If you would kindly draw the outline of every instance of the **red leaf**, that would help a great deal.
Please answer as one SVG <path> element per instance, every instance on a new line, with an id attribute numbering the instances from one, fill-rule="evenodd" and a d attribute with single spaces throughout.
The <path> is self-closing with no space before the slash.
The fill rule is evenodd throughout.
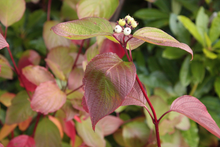
<path id="1" fill-rule="evenodd" d="M 138 83 L 137 82 L 136 80 L 135 83 L 132 89 L 129 94 L 125 97 L 125 99 L 122 104 L 122 106 L 131 105 L 137 105 L 145 107 L 146 103 L 146 100 L 140 87 Z M 144 88 L 145 88 L 143 84 L 142 84 Z"/>
<path id="2" fill-rule="evenodd" d="M 83 97 L 82 100 L 82 105 L 84 110 L 88 113 L 89 113 L 89 112 L 86 101 L 85 97 Z"/>
<path id="3" fill-rule="evenodd" d="M 105 54 L 98 55 L 91 60 L 87 65 L 83 82 L 85 86 L 85 97 L 87 105 L 92 122 L 93 130 L 96 124 L 100 119 L 114 111 L 118 107 L 121 105 L 126 96 L 130 91 L 134 85 L 136 73 L 136 69 L 134 64 L 130 62 L 123 62 L 116 54 L 110 53 L 103 53 Z"/>
<path id="4" fill-rule="evenodd" d="M 35 147 L 35 142 L 33 138 L 26 135 L 22 135 L 18 136 L 10 141 L 8 145 L 6 146 L 9 147 Z"/>
<path id="5" fill-rule="evenodd" d="M 5 39 L 0 32 L 0 49 L 2 49 L 6 47 L 9 47 L 9 45 Z"/>
<path id="6" fill-rule="evenodd" d="M 31 106 L 34 111 L 40 112 L 46 115 L 47 114 L 51 112 L 55 112 L 56 110 L 60 109 L 65 102 L 66 100 L 66 94 L 62 91 L 59 88 L 55 82 L 56 81 L 48 81 L 43 83 L 42 83 L 37 87 L 33 96 L 31 100 Z"/>
<path id="7" fill-rule="evenodd" d="M 108 40 L 110 39 L 105 39 L 102 44 L 100 50 L 100 54 L 109 52 L 116 53 L 121 59 L 125 54 L 125 52 L 121 45 L 112 41 Z"/>
<path id="8" fill-rule="evenodd" d="M 69 136 L 73 144 L 74 144 L 76 135 L 75 125 L 73 121 L 71 119 L 70 121 L 66 121 L 64 125 L 64 132 L 65 132 L 67 136 Z"/>
<path id="9" fill-rule="evenodd" d="M 111 134 L 115 132 L 120 126 L 123 122 L 120 118 L 113 116 L 109 115 L 101 119 L 98 123 L 98 125 L 100 125 L 102 129 L 104 136 L 110 135 Z"/>
<path id="10" fill-rule="evenodd" d="M 175 111 L 185 115 L 199 124 L 205 128 L 210 132 L 219 138 L 220 138 L 220 129 L 218 126 L 212 118 L 208 112 L 204 104 L 203 104 L 196 98 L 188 95 L 184 95 L 176 99 L 172 104 L 170 109 L 171 111 Z"/>
<path id="11" fill-rule="evenodd" d="M 193 52 L 190 47 L 186 44 L 178 42 L 178 41 L 171 36 L 166 33 L 163 31 L 159 29 L 150 27 L 145 27 L 136 31 L 133 35 L 135 38 L 143 40 L 150 43 L 163 46 L 167 46 L 180 48 L 186 51 L 192 55 L 192 59 L 193 57 Z"/>
<path id="12" fill-rule="evenodd" d="M 1 144 L 0 142 L 0 147 L 5 147 Z"/>

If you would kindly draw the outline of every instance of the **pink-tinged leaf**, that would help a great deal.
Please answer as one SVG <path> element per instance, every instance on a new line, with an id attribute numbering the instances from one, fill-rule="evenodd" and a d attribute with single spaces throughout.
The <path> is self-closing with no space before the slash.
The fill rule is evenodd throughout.
<path id="1" fill-rule="evenodd" d="M 22 17 L 24 13 L 25 9 L 25 0 L 10 0 L 4 1 L 6 0 L 0 0 L 0 20 L 2 24 L 6 27 L 7 27 L 20 20 Z"/>
<path id="2" fill-rule="evenodd" d="M 0 50 L 6 47 L 9 47 L 9 45 L 5 39 L 0 32 Z"/>
<path id="3" fill-rule="evenodd" d="M 136 69 L 134 64 L 130 62 L 125 62 L 119 58 L 116 54 L 110 53 L 103 53 L 105 54 L 98 55 L 90 61 L 86 68 L 85 74 L 83 82 L 85 86 L 85 98 L 89 112 L 92 122 L 93 130 L 96 124 L 100 119 L 114 111 L 118 107 L 121 105 L 126 95 L 130 92 L 133 87 L 135 80 L 136 73 Z"/>
<path id="4" fill-rule="evenodd" d="M 74 117 L 75 116 L 79 114 L 79 110 L 75 109 L 72 105 L 72 103 L 68 100 L 66 100 L 65 104 L 61 107 L 61 111 L 62 109 L 65 114 L 65 120 L 68 121 L 73 119 Z"/>
<path id="5" fill-rule="evenodd" d="M 68 79 L 68 88 L 72 90 L 77 88 L 82 85 L 82 81 L 84 76 L 84 72 L 83 69 L 79 68 L 74 68 L 70 73 Z"/>
<path id="6" fill-rule="evenodd" d="M 123 122 L 120 118 L 113 116 L 109 115 L 105 117 L 100 120 L 97 125 L 100 125 L 102 129 L 104 136 L 110 135 L 111 134 L 115 132 L 123 123 Z"/>
<path id="7" fill-rule="evenodd" d="M 183 114 L 196 122 L 205 128 L 210 132 L 219 138 L 220 138 L 220 129 L 208 112 L 204 104 L 203 104 L 196 98 L 188 95 L 184 95 L 176 99 L 172 104 L 170 108 L 171 111 L 179 112 L 179 113 Z"/>
<path id="8" fill-rule="evenodd" d="M 91 17 L 87 18 L 83 18 L 83 19 L 66 22 L 55 25 L 52 29 L 56 34 L 64 37 L 69 39 L 80 40 L 89 38 L 97 36 L 101 36 L 110 35 L 113 33 L 113 30 L 111 25 L 110 22 L 105 19 L 96 17 Z"/>
<path id="9" fill-rule="evenodd" d="M 0 55 L 0 66 L 1 72 L 0 73 L 0 77 L 8 79 L 12 79 L 13 78 L 13 74 L 12 67 L 10 65 L 8 61 L 4 56 Z"/>
<path id="10" fill-rule="evenodd" d="M 89 113 L 89 109 L 88 109 L 85 97 L 83 97 L 82 100 L 82 105 L 84 110 L 88 113 Z"/>
<path id="11" fill-rule="evenodd" d="M 125 52 L 121 45 L 112 41 L 108 40 L 110 39 L 105 39 L 102 44 L 100 48 L 100 54 L 108 52 L 116 53 L 121 59 L 125 54 Z"/>
<path id="12" fill-rule="evenodd" d="M 178 41 L 171 36 L 166 33 L 163 31 L 159 29 L 150 27 L 145 27 L 136 31 L 133 35 L 133 37 L 146 41 L 146 42 L 154 44 L 163 46 L 167 46 L 176 47 L 184 50 L 191 54 L 193 59 L 193 52 L 191 48 L 186 44 L 178 42 Z"/>
<path id="13" fill-rule="evenodd" d="M 1 144 L 0 142 L 0 147 L 5 147 Z"/>
<path id="14" fill-rule="evenodd" d="M 9 107 L 11 104 L 12 99 L 15 97 L 15 94 L 7 92 L 3 94 L 0 96 L 0 102 L 6 106 L 7 107 Z"/>
<path id="15" fill-rule="evenodd" d="M 106 1 L 100 0 L 80 0 L 78 4 L 77 5 L 77 13 L 79 18 L 92 17 L 99 17 L 103 18 L 110 19 L 111 17 L 114 13 L 119 4 L 119 0 L 110 0 Z M 109 11 L 106 11 L 107 10 Z"/>
<path id="16" fill-rule="evenodd" d="M 51 26 L 52 27 L 58 24 L 60 22 L 54 21 L 48 21 L 44 23 L 43 31 L 43 35 L 44 41 L 48 50 L 52 50 L 50 49 L 60 46 L 69 47 L 70 45 L 70 40 L 67 39 L 57 35 L 51 30 Z"/>
<path id="17" fill-rule="evenodd" d="M 54 112 L 62 107 L 66 100 L 66 94 L 62 91 L 59 88 L 55 81 L 48 81 L 43 83 L 42 83 L 37 87 L 33 96 L 31 100 L 31 106 L 34 111 L 44 113 L 42 114 L 46 114 L 45 115 L 49 113 Z"/>
<path id="18" fill-rule="evenodd" d="M 88 62 L 91 61 L 92 57 L 93 58 L 101 52 L 99 51 L 97 43 L 95 43 L 87 49 L 85 55 Z"/>
<path id="19" fill-rule="evenodd" d="M 71 50 L 69 48 L 63 47 L 56 47 L 58 48 L 54 48 L 51 50 L 50 51 L 46 59 L 45 59 L 48 65 L 55 75 L 62 80 L 65 80 L 67 76 L 70 72 L 72 68 L 74 61 L 71 55 L 70 54 Z"/>
<path id="20" fill-rule="evenodd" d="M 82 67 L 82 63 L 84 60 L 84 55 L 81 54 L 80 53 L 77 61 L 76 64 L 77 67 L 81 68 Z M 75 63 L 76 56 L 77 58 L 78 53 L 73 52 L 69 54 L 71 55 L 70 56 L 73 58 L 73 59 Z"/>
<path id="21" fill-rule="evenodd" d="M 73 108 L 80 110 L 80 111 L 83 110 L 81 103 L 82 103 L 82 100 L 84 93 L 79 90 L 76 91 L 72 93 L 67 96 L 68 100 L 72 103 Z"/>
<path id="22" fill-rule="evenodd" d="M 82 123 L 78 123 L 77 121 L 76 126 L 76 128 L 77 132 L 82 139 L 83 139 L 84 143 L 90 147 L 104 147 L 106 143 L 104 137 L 101 127 L 102 126 L 97 125 L 95 131 L 92 129 L 92 126 L 90 118 L 85 119 L 87 120 L 82 119 Z"/>
<path id="23" fill-rule="evenodd" d="M 24 131 L 28 128 L 32 120 L 31 116 L 30 118 L 29 118 L 26 120 L 18 124 L 19 130 Z"/>
<path id="24" fill-rule="evenodd" d="M 73 144 L 74 144 L 76 136 L 75 124 L 74 123 L 71 119 L 70 121 L 65 121 L 64 126 L 64 131 L 68 137 L 70 137 L 71 140 Z"/>
<path id="25" fill-rule="evenodd" d="M 36 85 L 40 85 L 39 84 L 47 81 L 51 81 L 55 80 L 53 76 L 46 68 L 36 65 L 34 66 L 35 65 L 30 65 L 28 66 L 27 66 L 24 68 L 22 70 L 23 75 L 31 82 Z"/>
<path id="26" fill-rule="evenodd" d="M 18 63 L 18 69 L 21 74 L 21 78 L 23 82 L 23 83 L 21 81 L 20 84 L 23 88 L 24 87 L 23 84 L 24 83 L 26 87 L 27 87 L 27 90 L 31 91 L 35 91 L 35 90 L 37 86 L 31 82 L 23 75 L 22 70 L 25 67 L 29 65 L 38 65 L 40 61 L 40 57 L 38 53 L 36 51 L 32 50 L 28 50 L 24 52 L 21 57 Z"/>
<path id="27" fill-rule="evenodd" d="M 12 139 L 7 146 L 8 147 L 35 147 L 35 141 L 32 137 L 25 135 L 21 135 L 19 136 L 18 136 Z"/>
<path id="28" fill-rule="evenodd" d="M 30 101 L 28 99 L 28 95 L 26 91 L 21 91 L 13 98 L 11 106 L 7 109 L 6 116 L 6 123 L 9 124 L 13 124 L 22 122 L 26 120 L 30 117 L 33 117 L 37 113 L 33 111 L 30 106 Z"/>
<path id="29" fill-rule="evenodd" d="M 34 139 L 36 143 L 36 147 L 59 147 L 63 146 L 61 144 L 61 139 L 59 131 L 55 124 L 47 118 L 43 118 L 37 126 L 36 133 L 35 131 Z"/>
<path id="30" fill-rule="evenodd" d="M 17 124 L 14 124 L 10 125 L 4 124 L 0 131 L 0 141 L 10 134 L 10 133 L 16 128 Z"/>
<path id="31" fill-rule="evenodd" d="M 140 87 L 137 81 L 135 81 L 135 83 L 131 91 L 130 92 L 125 98 L 121 106 L 132 105 L 136 105 L 140 106 L 145 107 L 146 103 L 146 100 Z M 144 88 L 146 87 L 142 84 Z"/>
<path id="32" fill-rule="evenodd" d="M 61 137 L 62 139 L 64 134 L 63 131 L 62 126 L 59 120 L 56 118 L 50 115 L 48 117 L 50 121 L 51 121 L 55 124 L 59 131 Z"/>
<path id="33" fill-rule="evenodd" d="M 131 50 L 135 49 L 144 43 L 146 41 L 140 40 L 142 39 L 135 38 L 131 35 L 129 35 L 125 36 L 124 33 L 115 33 L 111 36 L 107 36 L 105 37 L 112 41 L 116 43 L 120 43 L 117 41 L 121 41 L 119 42 L 123 43 L 123 37 L 126 43 L 127 41 L 127 45 L 126 47 L 127 49 L 131 49 Z"/>

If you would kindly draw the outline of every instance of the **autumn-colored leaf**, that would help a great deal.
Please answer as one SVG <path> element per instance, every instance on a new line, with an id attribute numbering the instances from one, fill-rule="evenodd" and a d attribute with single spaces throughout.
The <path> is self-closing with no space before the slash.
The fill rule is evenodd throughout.
<path id="1" fill-rule="evenodd" d="M 99 17 L 103 18 L 110 19 L 110 18 L 114 13 L 119 4 L 119 0 L 110 0 L 106 1 L 100 0 L 80 0 L 78 4 L 77 5 L 77 12 L 79 19 L 87 17 Z M 107 10 L 109 11 L 106 11 Z"/>
<path id="2" fill-rule="evenodd" d="M 220 129 L 208 112 L 204 104 L 203 104 L 196 98 L 192 96 L 186 95 L 185 95 L 176 99 L 172 104 L 170 108 L 171 111 L 179 112 L 179 113 L 183 114 L 196 122 L 205 128 L 210 132 L 219 138 L 220 138 Z"/>
<path id="3" fill-rule="evenodd" d="M 16 137 L 11 140 L 7 146 L 8 147 L 35 147 L 35 140 L 31 137 L 27 135 L 20 135 Z"/>
<path id="4" fill-rule="evenodd" d="M 68 121 L 73 119 L 75 115 L 76 116 L 79 112 L 79 110 L 78 110 L 74 108 L 73 109 L 72 103 L 68 100 L 66 100 L 65 104 L 61 107 L 61 111 L 62 109 L 65 114 L 65 120 Z"/>
<path id="5" fill-rule="evenodd" d="M 113 33 L 113 30 L 111 25 L 110 22 L 102 18 L 94 17 L 91 17 L 87 18 L 83 18 L 83 19 L 66 22 L 55 25 L 52 29 L 56 34 L 64 37 L 70 39 L 78 40 L 85 39 L 97 36 L 101 36 L 110 35 Z"/>
<path id="6" fill-rule="evenodd" d="M 43 118 L 37 126 L 37 128 L 35 134 L 34 139 L 36 143 L 36 147 L 59 147 L 63 146 L 61 144 L 61 139 L 59 131 L 55 124 L 47 118 Z"/>
<path id="7" fill-rule="evenodd" d="M 71 120 L 68 121 L 65 121 L 64 126 L 64 131 L 68 137 L 70 137 L 71 140 L 74 145 L 76 134 L 75 125 L 73 121 Z"/>
<path id="8" fill-rule="evenodd" d="M 4 56 L 0 55 L 0 67 L 1 71 L 0 69 L 1 73 L 0 71 L 0 77 L 8 79 L 12 79 L 13 77 L 13 73 L 12 68 L 9 63 L 8 61 Z"/>
<path id="9" fill-rule="evenodd" d="M 163 46 L 167 46 L 176 47 L 184 50 L 191 54 L 193 59 L 193 52 L 190 47 L 186 44 L 178 42 L 178 41 L 171 36 L 166 33 L 163 31 L 159 29 L 150 27 L 145 27 L 136 31 L 133 35 L 133 37 L 143 40 L 150 43 Z"/>
<path id="10" fill-rule="evenodd" d="M 105 142 L 103 133 L 100 127 L 100 126 L 97 125 L 94 133 L 94 130 L 92 128 L 91 120 L 88 118 L 85 120 L 82 119 L 82 123 L 77 122 L 76 124 L 76 128 L 77 132 L 82 139 L 83 139 L 84 143 L 90 147 L 103 147 L 105 146 Z"/>
<path id="11" fill-rule="evenodd" d="M 66 97 L 65 93 L 61 91 L 55 82 L 56 81 L 49 81 L 42 83 L 37 87 L 33 96 L 31 100 L 31 106 L 34 111 L 39 112 L 40 112 L 46 115 L 47 114 L 51 112 L 55 112 L 56 110 L 60 109 L 65 102 L 66 101 Z"/>
<path id="12" fill-rule="evenodd" d="M 30 118 L 29 118 L 26 120 L 22 122 L 21 122 L 18 124 L 19 130 L 24 131 L 28 128 L 32 120 L 31 116 Z"/>
<path id="13" fill-rule="evenodd" d="M 0 20 L 2 24 L 6 27 L 10 26 L 14 23 L 20 20 L 22 17 L 24 13 L 25 9 L 25 0 L 10 0 L 4 1 L 6 0 L 0 0 Z"/>
<path id="14" fill-rule="evenodd" d="M 34 66 L 35 65 L 31 65 L 24 67 L 22 70 L 23 75 L 31 82 L 35 84 L 35 85 L 39 85 L 39 84 L 47 81 L 51 81 L 55 80 L 53 76 L 46 68 L 36 65 Z"/>
<path id="15" fill-rule="evenodd" d="M 121 45 L 112 41 L 108 40 L 110 39 L 105 39 L 102 44 L 100 48 L 100 54 L 108 52 L 116 53 L 121 59 L 125 54 L 125 52 Z"/>
<path id="16" fill-rule="evenodd" d="M 0 147 L 5 147 L 1 144 L 0 142 Z"/>
<path id="17" fill-rule="evenodd" d="M 62 139 L 64 134 L 63 131 L 62 126 L 59 120 L 56 118 L 50 115 L 48 117 L 50 121 L 51 121 L 55 124 L 59 131 L 61 137 Z"/>
<path id="18" fill-rule="evenodd" d="M 10 125 L 4 124 L 0 131 L 0 141 L 10 134 L 11 132 L 12 131 L 16 128 L 17 124 L 14 124 Z"/>
<path id="19" fill-rule="evenodd" d="M 120 127 L 123 122 L 120 118 L 113 116 L 109 115 L 105 117 L 100 120 L 97 125 L 100 125 L 102 129 L 104 136 L 105 136 L 109 135 L 113 133 Z"/>
<path id="20" fill-rule="evenodd" d="M 103 53 L 105 54 L 98 55 L 87 65 L 83 82 L 85 86 L 85 98 L 86 102 L 92 122 L 93 130 L 96 124 L 100 119 L 114 111 L 118 107 L 119 107 L 125 98 L 125 96 L 129 93 L 133 86 L 135 81 L 136 71 L 135 65 L 130 62 L 125 62 L 119 58 L 116 54 L 110 53 Z"/>
<path id="21" fill-rule="evenodd" d="M 7 92 L 3 94 L 0 96 L 0 102 L 6 106 L 7 107 L 9 107 L 11 104 L 12 99 L 15 97 L 15 94 Z"/>
<path id="22" fill-rule="evenodd" d="M 68 88 L 72 90 L 77 88 L 82 85 L 83 75 L 84 77 L 84 72 L 82 68 L 74 68 L 70 73 L 68 79 Z"/>
<path id="23" fill-rule="evenodd" d="M 6 47 L 9 47 L 9 45 L 5 39 L 0 32 L 0 50 Z"/>
<path id="24" fill-rule="evenodd" d="M 43 35 L 44 41 L 48 50 L 52 50 L 50 49 L 60 46 L 69 47 L 70 45 L 70 40 L 67 39 L 57 35 L 51 30 L 51 26 L 52 27 L 58 24 L 60 22 L 54 21 L 46 21 L 44 24 L 43 31 Z"/>
<path id="25" fill-rule="evenodd" d="M 13 98 L 11 106 L 7 109 L 6 116 L 6 123 L 9 124 L 13 124 L 22 122 L 26 120 L 30 117 L 32 117 L 37 113 L 33 111 L 30 106 L 30 101 L 28 99 L 28 95 L 26 91 L 21 91 Z"/>

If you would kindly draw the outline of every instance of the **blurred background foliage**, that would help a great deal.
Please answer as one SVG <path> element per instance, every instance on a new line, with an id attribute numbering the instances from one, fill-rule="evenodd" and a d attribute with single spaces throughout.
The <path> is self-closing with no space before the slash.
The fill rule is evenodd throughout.
<path id="1" fill-rule="evenodd" d="M 220 30 L 220 0 L 124 0 L 120 0 L 119 10 L 116 13 L 110 20 L 115 22 L 119 18 L 123 18 L 128 14 L 134 17 L 139 23 L 138 29 L 146 26 L 159 28 L 171 35 L 179 41 L 188 44 L 192 49 L 195 57 L 190 62 L 191 56 L 186 52 L 176 48 L 158 46 L 146 43 L 131 52 L 141 81 L 145 84 L 149 96 L 159 116 L 168 110 L 171 103 L 178 97 L 184 95 L 191 95 L 196 97 L 205 104 L 209 112 L 218 125 L 220 127 Z M 43 37 L 43 26 L 47 19 L 47 0 L 26 0 L 26 10 L 21 20 L 14 24 L 8 28 L 7 40 L 9 44 L 16 61 L 17 62 L 25 50 L 33 49 L 39 53 L 43 59 L 47 56 L 47 49 Z M 194 122 L 182 116 L 170 112 L 161 122 L 160 127 L 160 131 L 163 147 L 176 147 L 180 145 L 183 147 L 217 147 L 219 143 L 219 139 Z M 120 107 L 113 115 L 119 115 L 121 119 L 129 122 L 119 128 L 113 135 L 105 137 L 108 147 L 125 146 L 142 146 L 147 143 L 144 140 L 148 139 L 148 147 L 155 146 L 155 142 L 148 136 L 154 136 L 150 130 L 153 129 L 151 120 L 146 112 L 141 107 L 135 106 Z M 77 0 L 53 0 L 51 8 L 51 19 L 59 22 L 78 19 L 76 8 Z M 1 91 L 7 91 L 17 93 L 23 89 L 19 86 L 19 82 L 15 77 L 12 81 L 4 78 L 0 78 L 0 87 Z M 0 110 L 0 121 L 4 122 L 5 115 L 4 106 Z M 6 57 L 11 62 L 7 50 L 1 50 L 0 53 Z M 137 133 L 139 129 L 136 140 L 132 134 Z M 96 39 L 92 39 L 90 45 L 94 43 Z M 41 65 L 46 65 L 42 59 Z"/>

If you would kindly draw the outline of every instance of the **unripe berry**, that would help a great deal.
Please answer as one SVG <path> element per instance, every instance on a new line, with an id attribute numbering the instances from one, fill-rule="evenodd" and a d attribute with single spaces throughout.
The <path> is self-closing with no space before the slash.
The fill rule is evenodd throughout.
<path id="1" fill-rule="evenodd" d="M 128 20 L 131 18 L 133 18 L 129 15 L 128 15 L 124 18 Z"/>
<path id="2" fill-rule="evenodd" d="M 118 23 L 120 26 L 124 26 L 126 23 L 124 19 L 120 19 L 118 22 Z"/>
<path id="3" fill-rule="evenodd" d="M 135 20 L 130 22 L 132 23 L 131 24 L 132 28 L 136 28 L 138 24 L 137 23 Z"/>
<path id="4" fill-rule="evenodd" d="M 122 31 L 122 27 L 120 25 L 116 25 L 114 30 L 115 30 L 116 33 L 121 33 Z"/>
<path id="5" fill-rule="evenodd" d="M 128 27 L 126 27 L 123 32 L 124 32 L 124 35 L 130 35 L 131 33 L 131 29 Z"/>

